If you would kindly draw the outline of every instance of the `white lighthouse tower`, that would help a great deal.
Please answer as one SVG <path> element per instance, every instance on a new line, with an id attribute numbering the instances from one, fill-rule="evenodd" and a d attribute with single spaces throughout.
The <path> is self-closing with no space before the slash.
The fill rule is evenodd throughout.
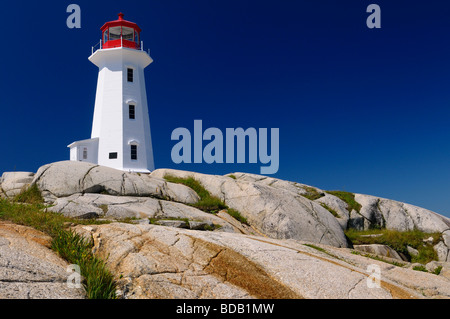
<path id="1" fill-rule="evenodd" d="M 126 171 L 147 173 L 154 170 L 154 166 L 147 101 L 145 86 L 144 69 L 153 61 L 147 52 L 143 51 L 143 45 L 140 39 L 141 30 L 137 24 L 124 20 L 121 12 L 118 20 L 107 22 L 101 27 L 102 35 L 100 46 L 88 59 L 99 68 L 99 70 L 91 138 L 86 140 L 77 141 L 69 145 L 70 151 L 70 160 L 89 162 Z"/>

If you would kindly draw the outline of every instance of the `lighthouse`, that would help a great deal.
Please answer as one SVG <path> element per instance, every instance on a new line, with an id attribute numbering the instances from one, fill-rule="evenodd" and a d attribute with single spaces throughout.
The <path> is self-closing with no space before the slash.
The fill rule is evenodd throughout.
<path id="1" fill-rule="evenodd" d="M 149 54 L 143 50 L 143 43 L 141 39 L 141 30 L 137 24 L 124 19 L 124 15 L 120 13 L 117 20 L 107 22 L 101 27 L 102 37 L 99 47 L 88 59 L 99 68 L 94 111 L 91 138 L 74 142 L 68 146 L 70 150 L 70 160 L 88 162 L 130 172 L 148 173 L 154 169 L 152 145 L 145 83 L 144 70 L 153 61 Z"/>

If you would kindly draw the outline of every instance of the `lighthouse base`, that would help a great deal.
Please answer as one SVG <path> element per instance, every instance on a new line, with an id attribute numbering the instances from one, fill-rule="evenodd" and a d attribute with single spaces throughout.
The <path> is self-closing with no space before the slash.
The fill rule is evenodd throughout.
<path id="1" fill-rule="evenodd" d="M 119 158 L 117 158 L 117 163 L 114 165 L 109 165 L 106 163 L 99 163 L 99 138 L 92 138 L 73 142 L 67 147 L 71 149 L 70 150 L 70 160 L 73 161 L 89 162 L 90 163 L 109 167 L 127 172 L 131 172 L 147 174 L 152 172 L 146 167 L 121 167 L 121 163 Z"/>
<path id="2" fill-rule="evenodd" d="M 70 161 L 78 161 L 87 162 L 95 164 L 98 164 L 98 152 L 99 138 L 93 138 L 91 139 L 82 140 L 71 143 L 68 147 L 70 148 Z"/>

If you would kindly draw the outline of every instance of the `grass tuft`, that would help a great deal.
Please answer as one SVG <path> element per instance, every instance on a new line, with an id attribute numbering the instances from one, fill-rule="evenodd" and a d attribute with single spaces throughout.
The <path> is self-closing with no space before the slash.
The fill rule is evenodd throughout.
<path id="1" fill-rule="evenodd" d="M 353 229 L 348 229 L 345 234 L 351 241 L 354 245 L 367 244 L 379 244 L 386 245 L 408 257 L 411 262 L 425 264 L 433 260 L 437 260 L 438 258 L 437 254 L 433 247 L 433 245 L 437 244 L 441 237 L 440 233 L 425 233 L 418 230 L 417 229 L 409 231 L 402 231 L 383 229 L 360 231 Z M 417 249 L 420 253 L 416 256 L 411 256 L 407 250 L 407 246 Z M 423 240 L 429 237 L 433 237 L 433 242 L 430 244 L 425 244 Z M 363 236 L 366 235 L 372 235 L 377 233 L 381 236 L 373 237 Z"/>
<path id="2" fill-rule="evenodd" d="M 196 203 L 190 205 L 208 213 L 216 213 L 223 209 L 227 209 L 230 215 L 231 215 L 243 223 L 247 223 L 247 221 L 238 211 L 231 209 L 219 198 L 210 194 L 203 186 L 200 182 L 196 180 L 192 177 L 183 178 L 177 177 L 170 175 L 165 175 L 164 178 L 166 181 L 174 183 L 182 184 L 189 187 L 195 191 L 201 199 Z"/>
<path id="3" fill-rule="evenodd" d="M 327 191 L 327 193 L 335 196 L 347 203 L 347 209 L 349 213 L 354 209 L 355 210 L 359 213 L 362 206 L 355 200 L 355 196 L 353 193 L 342 191 Z"/>
<path id="4" fill-rule="evenodd" d="M 328 252 L 324 249 L 315 245 L 311 244 L 303 244 L 303 245 L 314 249 L 324 253 L 326 253 Z"/>
<path id="5" fill-rule="evenodd" d="M 237 220 L 244 224 L 249 225 L 249 224 L 246 218 L 240 214 L 240 212 L 236 210 L 229 208 L 227 208 L 227 213 L 231 216 L 235 218 Z"/>
<path id="6" fill-rule="evenodd" d="M 310 200 L 315 200 L 325 196 L 325 194 L 318 191 L 316 188 L 308 186 L 303 186 L 303 189 L 307 192 L 301 195 L 306 198 Z"/>
<path id="7" fill-rule="evenodd" d="M 363 253 L 354 250 L 350 252 L 355 255 L 359 255 L 368 258 L 370 258 L 374 260 L 380 261 L 394 265 L 398 267 L 403 267 L 404 265 L 404 264 L 397 262 L 393 260 L 388 260 L 376 255 L 364 253 Z"/>
<path id="8" fill-rule="evenodd" d="M 92 244 L 85 240 L 79 235 L 70 230 L 65 229 L 67 224 L 101 224 L 106 222 L 68 218 L 60 214 L 43 210 L 43 205 L 34 203 L 25 205 L 18 200 L 14 201 L 9 201 L 5 199 L 0 199 L 0 219 L 7 220 L 16 224 L 32 227 L 49 235 L 52 239 L 51 248 L 70 263 L 78 265 L 84 278 L 83 285 L 85 289 L 87 297 L 91 299 L 111 299 L 115 298 L 115 291 L 116 285 L 112 275 L 106 268 L 104 262 L 92 255 Z M 28 197 L 24 195 L 20 200 L 29 200 L 35 196 Z"/>
<path id="9" fill-rule="evenodd" d="M 242 223 L 249 225 L 247 219 L 238 211 L 234 209 L 228 207 L 222 200 L 217 197 L 213 196 L 205 189 L 201 183 L 193 178 L 194 177 L 181 178 L 170 175 L 164 175 L 165 180 L 169 182 L 182 184 L 189 187 L 195 191 L 199 195 L 200 199 L 197 203 L 190 205 L 208 213 L 216 213 L 221 210 L 226 209 L 229 215 L 230 215 Z M 236 176 L 232 175 L 228 176 L 232 178 Z"/>
<path id="10" fill-rule="evenodd" d="M 320 203 L 320 205 L 329 211 L 334 217 L 339 218 L 340 218 L 339 214 L 332 208 L 328 206 L 328 205 L 324 203 Z"/>
<path id="11" fill-rule="evenodd" d="M 436 275 L 439 275 L 441 273 L 443 266 L 440 266 L 436 267 L 436 268 L 432 273 Z"/>
<path id="12" fill-rule="evenodd" d="M 60 230 L 57 236 L 54 237 L 52 241 L 52 249 L 58 253 L 61 257 L 65 259 L 70 263 L 78 265 L 80 268 L 81 274 L 84 278 L 83 285 L 85 289 L 87 297 L 90 299 L 115 299 L 116 285 L 112 274 L 107 270 L 103 261 L 95 257 L 92 253 L 92 244 L 77 233 L 69 230 Z"/>
<path id="13" fill-rule="evenodd" d="M 417 265 L 419 266 L 415 266 L 414 265 L 413 270 L 425 272 L 429 272 L 428 271 L 425 266 L 421 265 Z"/>
<path id="14" fill-rule="evenodd" d="M 159 220 L 174 220 L 181 221 L 185 222 L 189 227 L 189 220 L 190 219 L 186 218 L 168 217 L 154 218 L 149 217 L 148 219 L 150 224 L 154 224 L 157 225 Z"/>
<path id="15" fill-rule="evenodd" d="M 35 204 L 43 204 L 44 200 L 38 187 L 36 183 L 31 185 L 23 188 L 20 193 L 13 198 L 13 201 L 22 203 Z"/>
<path id="16" fill-rule="evenodd" d="M 170 175 L 165 175 L 164 177 L 166 181 L 174 183 L 182 184 L 189 187 L 195 191 L 199 195 L 200 199 L 197 203 L 191 205 L 203 211 L 210 213 L 216 213 L 221 210 L 228 207 L 217 197 L 211 195 L 203 186 L 203 185 L 192 177 L 182 178 L 177 177 Z"/>

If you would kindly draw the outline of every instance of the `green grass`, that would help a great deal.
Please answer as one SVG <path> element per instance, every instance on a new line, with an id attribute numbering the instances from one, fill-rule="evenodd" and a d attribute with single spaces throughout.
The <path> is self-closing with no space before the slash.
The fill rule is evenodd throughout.
<path id="1" fill-rule="evenodd" d="M 102 210 L 105 216 L 107 214 L 108 210 L 108 205 L 106 204 L 102 204 L 98 206 L 100 207 L 98 208 L 102 209 Z"/>
<path id="2" fill-rule="evenodd" d="M 425 266 L 421 265 L 417 266 L 415 266 L 414 265 L 413 270 L 425 272 L 429 272 L 428 271 Z"/>
<path id="3" fill-rule="evenodd" d="M 340 260 L 346 262 L 346 261 L 339 257 L 340 256 L 335 255 L 324 249 L 315 245 L 311 244 L 302 244 L 305 246 L 309 247 L 326 254 L 334 259 Z"/>
<path id="4" fill-rule="evenodd" d="M 432 273 L 436 275 L 439 275 L 441 272 L 443 267 L 442 266 L 438 266 Z"/>
<path id="5" fill-rule="evenodd" d="M 237 179 L 235 175 L 231 174 L 230 175 L 226 175 L 229 177 L 236 180 Z"/>
<path id="6" fill-rule="evenodd" d="M 324 196 L 326 196 L 322 193 L 318 192 L 315 188 L 307 186 L 303 186 L 303 189 L 307 192 L 303 194 L 301 194 L 302 196 L 311 200 L 315 200 L 320 198 Z"/>
<path id="7" fill-rule="evenodd" d="M 67 224 L 80 224 L 84 225 L 97 224 L 104 224 L 110 222 L 104 221 L 98 221 L 94 219 L 88 219 L 84 220 L 65 217 L 61 214 L 52 212 L 46 210 L 44 205 L 40 204 L 24 204 L 3 199 L 0 199 L 0 219 L 7 220 L 20 225 L 28 226 L 43 232 L 52 237 L 56 236 L 59 232 L 59 230 L 64 229 Z"/>
<path id="8" fill-rule="evenodd" d="M 13 198 L 13 201 L 24 203 L 33 204 L 43 204 L 44 200 L 38 187 L 37 184 L 33 184 L 25 188 L 17 195 Z"/>
<path id="9" fill-rule="evenodd" d="M 212 231 L 222 228 L 222 226 L 217 224 L 216 224 L 211 225 L 213 226 L 206 224 L 203 229 L 205 231 Z"/>
<path id="10" fill-rule="evenodd" d="M 350 229 L 345 232 L 346 235 L 354 245 L 367 244 L 379 244 L 386 245 L 408 257 L 411 262 L 415 262 L 425 264 L 433 260 L 437 260 L 438 258 L 437 254 L 433 248 L 433 246 L 439 242 L 441 235 L 438 233 L 425 233 L 418 230 L 405 231 L 401 232 L 401 231 L 382 229 L 374 230 L 358 231 L 354 229 Z M 417 256 L 411 256 L 407 250 L 407 246 L 417 249 L 419 253 Z M 433 242 L 430 244 L 424 244 L 423 240 L 429 237 L 433 237 Z M 372 237 L 366 237 L 362 235 L 371 235 L 374 234 L 379 234 L 382 236 Z"/>
<path id="11" fill-rule="evenodd" d="M 218 198 L 214 196 L 204 198 L 200 199 L 197 203 L 191 205 L 199 209 L 208 213 L 215 213 L 219 212 L 219 211 L 227 208 L 227 206 Z"/>
<path id="12" fill-rule="evenodd" d="M 201 199 L 196 203 L 190 205 L 208 213 L 216 213 L 221 210 L 226 209 L 229 215 L 230 215 L 242 223 L 249 225 L 247 219 L 238 211 L 234 209 L 228 207 L 222 200 L 217 197 L 213 196 L 205 189 L 201 183 L 193 178 L 194 177 L 181 178 L 170 175 L 164 175 L 165 180 L 169 182 L 182 184 L 189 187 L 195 191 Z M 234 175 L 229 175 L 232 179 Z"/>
<path id="13" fill-rule="evenodd" d="M 17 224 L 31 227 L 47 234 L 52 238 L 51 248 L 70 263 L 78 265 L 84 278 L 83 285 L 85 289 L 87 298 L 94 299 L 110 299 L 115 298 L 115 282 L 112 275 L 106 268 L 104 262 L 92 255 L 92 244 L 85 240 L 79 235 L 70 230 L 66 230 L 66 225 L 81 224 L 97 224 L 108 223 L 94 220 L 80 220 L 66 217 L 57 213 L 46 211 L 45 206 L 36 199 L 35 190 L 28 188 L 20 194 L 12 201 L 5 199 L 0 199 L 0 219 L 9 221 Z"/>
<path id="14" fill-rule="evenodd" d="M 303 245 L 314 249 L 327 254 L 329 253 L 324 249 L 320 247 L 316 246 L 312 244 L 303 244 Z"/>
<path id="15" fill-rule="evenodd" d="M 324 203 L 320 203 L 320 205 L 329 211 L 334 217 L 339 218 L 340 218 L 339 214 L 332 208 L 328 206 L 328 205 Z"/>
<path id="16" fill-rule="evenodd" d="M 166 217 L 165 217 L 160 217 L 162 218 L 149 218 L 149 223 L 151 224 L 158 225 L 157 221 L 158 222 L 160 220 L 175 220 L 184 221 L 190 228 L 190 220 L 187 218 Z M 201 230 L 208 231 L 213 231 L 222 227 L 223 226 L 215 224 L 211 225 L 205 224 Z"/>
<path id="17" fill-rule="evenodd" d="M 196 180 L 192 177 L 182 178 L 167 174 L 167 175 L 164 176 L 164 179 L 169 182 L 180 184 L 182 184 L 189 187 L 195 191 L 199 196 L 201 199 L 205 198 L 210 197 L 210 193 L 201 185 L 201 183 Z"/>
<path id="18" fill-rule="evenodd" d="M 164 217 L 160 218 L 149 218 L 149 223 L 152 224 L 158 224 L 156 223 L 160 220 L 173 220 L 184 221 L 189 227 L 189 220 L 188 218 L 184 218 L 168 217 Z"/>
<path id="19" fill-rule="evenodd" d="M 249 225 L 249 224 L 246 218 L 242 216 L 239 212 L 239 211 L 229 208 L 227 208 L 227 212 L 230 216 L 234 217 L 237 220 L 244 224 Z"/>
<path id="20" fill-rule="evenodd" d="M 326 192 L 337 197 L 344 201 L 347 205 L 347 209 L 349 213 L 354 209 L 355 210 L 359 213 L 361 208 L 361 205 L 357 202 L 355 200 L 355 196 L 353 193 L 342 191 L 328 191 Z"/>
<path id="21" fill-rule="evenodd" d="M 201 184 L 201 183 L 194 179 L 193 177 L 181 178 L 170 175 L 165 175 L 164 177 L 166 181 L 174 183 L 182 184 L 189 187 L 195 191 L 201 199 L 196 203 L 191 205 L 203 211 L 210 213 L 216 213 L 221 210 L 228 207 L 217 197 L 211 195 Z"/>
<path id="22" fill-rule="evenodd" d="M 72 264 L 76 264 L 80 267 L 81 275 L 84 277 L 83 284 L 88 299 L 115 299 L 116 284 L 113 275 L 107 270 L 103 261 L 95 257 L 92 253 L 92 244 L 75 232 L 61 229 L 58 234 L 53 238 L 51 246 L 53 250 L 57 252 L 60 256 Z"/>
<path id="23" fill-rule="evenodd" d="M 405 266 L 401 263 L 397 262 L 393 260 L 388 260 L 383 258 L 379 256 L 368 254 L 362 253 L 358 251 L 353 250 L 351 253 L 355 255 L 359 255 L 365 257 L 391 264 L 400 267 L 401 267 Z"/>
<path id="24" fill-rule="evenodd" d="M 170 175 L 165 175 L 164 178 L 166 181 L 174 183 L 182 184 L 189 187 L 195 191 L 201 199 L 196 203 L 190 205 L 208 213 L 216 213 L 223 209 L 227 209 L 230 215 L 236 218 L 243 223 L 247 223 L 247 220 L 237 211 L 229 208 L 219 197 L 213 196 L 205 189 L 201 183 L 193 178 L 194 177 L 181 178 Z"/>

